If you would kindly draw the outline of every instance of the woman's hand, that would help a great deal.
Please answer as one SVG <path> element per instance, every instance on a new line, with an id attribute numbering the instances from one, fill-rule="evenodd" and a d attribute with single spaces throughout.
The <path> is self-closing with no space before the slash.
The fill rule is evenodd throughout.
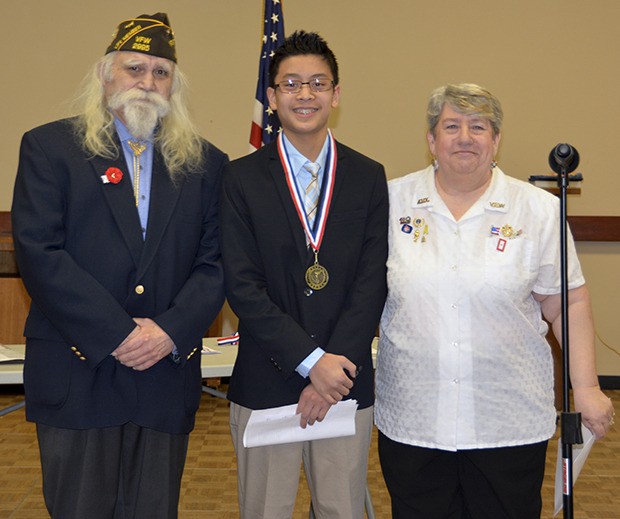
<path id="1" fill-rule="evenodd" d="M 615 413 L 610 399 L 602 392 L 598 386 L 593 387 L 573 388 L 573 393 L 575 408 L 576 411 L 581 413 L 582 417 L 582 423 L 595 435 L 596 439 L 602 439 L 608 432 L 611 426 L 614 422 L 614 417 Z"/>

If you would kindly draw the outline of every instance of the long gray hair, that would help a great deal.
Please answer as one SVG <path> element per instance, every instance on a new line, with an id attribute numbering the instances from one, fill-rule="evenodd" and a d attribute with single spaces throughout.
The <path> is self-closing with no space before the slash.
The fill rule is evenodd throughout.
<path id="1" fill-rule="evenodd" d="M 203 163 L 203 149 L 204 143 L 190 117 L 186 98 L 188 89 L 186 78 L 177 65 L 173 65 L 173 81 L 170 98 L 170 109 L 167 115 L 161 119 L 155 134 L 155 145 L 159 148 L 172 179 L 175 180 L 196 170 Z M 107 108 L 104 92 L 104 82 L 110 79 L 113 73 L 112 65 L 116 51 L 104 56 L 94 65 L 81 84 L 73 104 L 79 114 L 74 123 L 76 134 L 86 152 L 93 156 L 99 156 L 110 159 L 118 157 L 119 151 L 115 142 L 114 116 Z"/>

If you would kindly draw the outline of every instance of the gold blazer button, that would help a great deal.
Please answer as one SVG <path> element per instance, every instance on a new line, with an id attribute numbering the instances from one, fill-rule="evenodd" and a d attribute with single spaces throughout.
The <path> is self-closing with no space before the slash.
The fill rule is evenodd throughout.
<path id="1" fill-rule="evenodd" d="M 140 295 L 144 293 L 145 290 L 143 285 L 137 285 L 135 288 L 135 292 Z"/>

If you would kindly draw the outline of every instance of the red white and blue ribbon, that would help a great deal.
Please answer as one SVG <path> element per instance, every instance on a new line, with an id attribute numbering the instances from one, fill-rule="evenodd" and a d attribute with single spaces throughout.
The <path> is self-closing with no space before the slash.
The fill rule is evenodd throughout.
<path id="1" fill-rule="evenodd" d="M 228 345 L 232 344 L 236 344 L 239 340 L 239 332 L 235 332 L 235 333 L 229 336 L 218 338 L 217 341 L 218 346 Z"/>
<path id="2" fill-rule="evenodd" d="M 314 225 L 314 229 L 311 228 L 304 208 L 303 197 L 297 185 L 283 139 L 282 132 L 278 136 L 277 143 L 280 159 L 285 172 L 285 176 L 289 190 L 299 218 L 309 243 L 316 253 L 320 248 L 324 234 L 332 197 L 336 171 L 337 157 L 336 144 L 334 139 L 330 130 L 328 130 L 328 150 L 326 162 L 326 169 L 323 180 L 324 186 L 323 193 L 318 207 Z"/>

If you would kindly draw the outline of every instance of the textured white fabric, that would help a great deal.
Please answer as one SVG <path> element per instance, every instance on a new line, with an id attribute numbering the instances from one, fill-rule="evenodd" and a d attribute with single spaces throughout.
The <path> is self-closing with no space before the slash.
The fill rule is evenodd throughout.
<path id="1" fill-rule="evenodd" d="M 439 196 L 435 187 L 433 167 L 389 182 L 390 200 L 388 279 L 389 293 L 382 319 L 377 367 L 376 423 L 379 429 L 393 440 L 412 445 L 449 450 L 518 445 L 547 440 L 555 431 L 555 417 L 551 350 L 544 337 L 548 328 L 541 316 L 540 307 L 530 294 L 555 294 L 560 292 L 560 250 L 559 203 L 555 197 L 540 189 L 505 175 L 496 167 L 489 188 L 457 223 Z M 585 284 L 571 237 L 568 246 L 570 289 Z"/>

